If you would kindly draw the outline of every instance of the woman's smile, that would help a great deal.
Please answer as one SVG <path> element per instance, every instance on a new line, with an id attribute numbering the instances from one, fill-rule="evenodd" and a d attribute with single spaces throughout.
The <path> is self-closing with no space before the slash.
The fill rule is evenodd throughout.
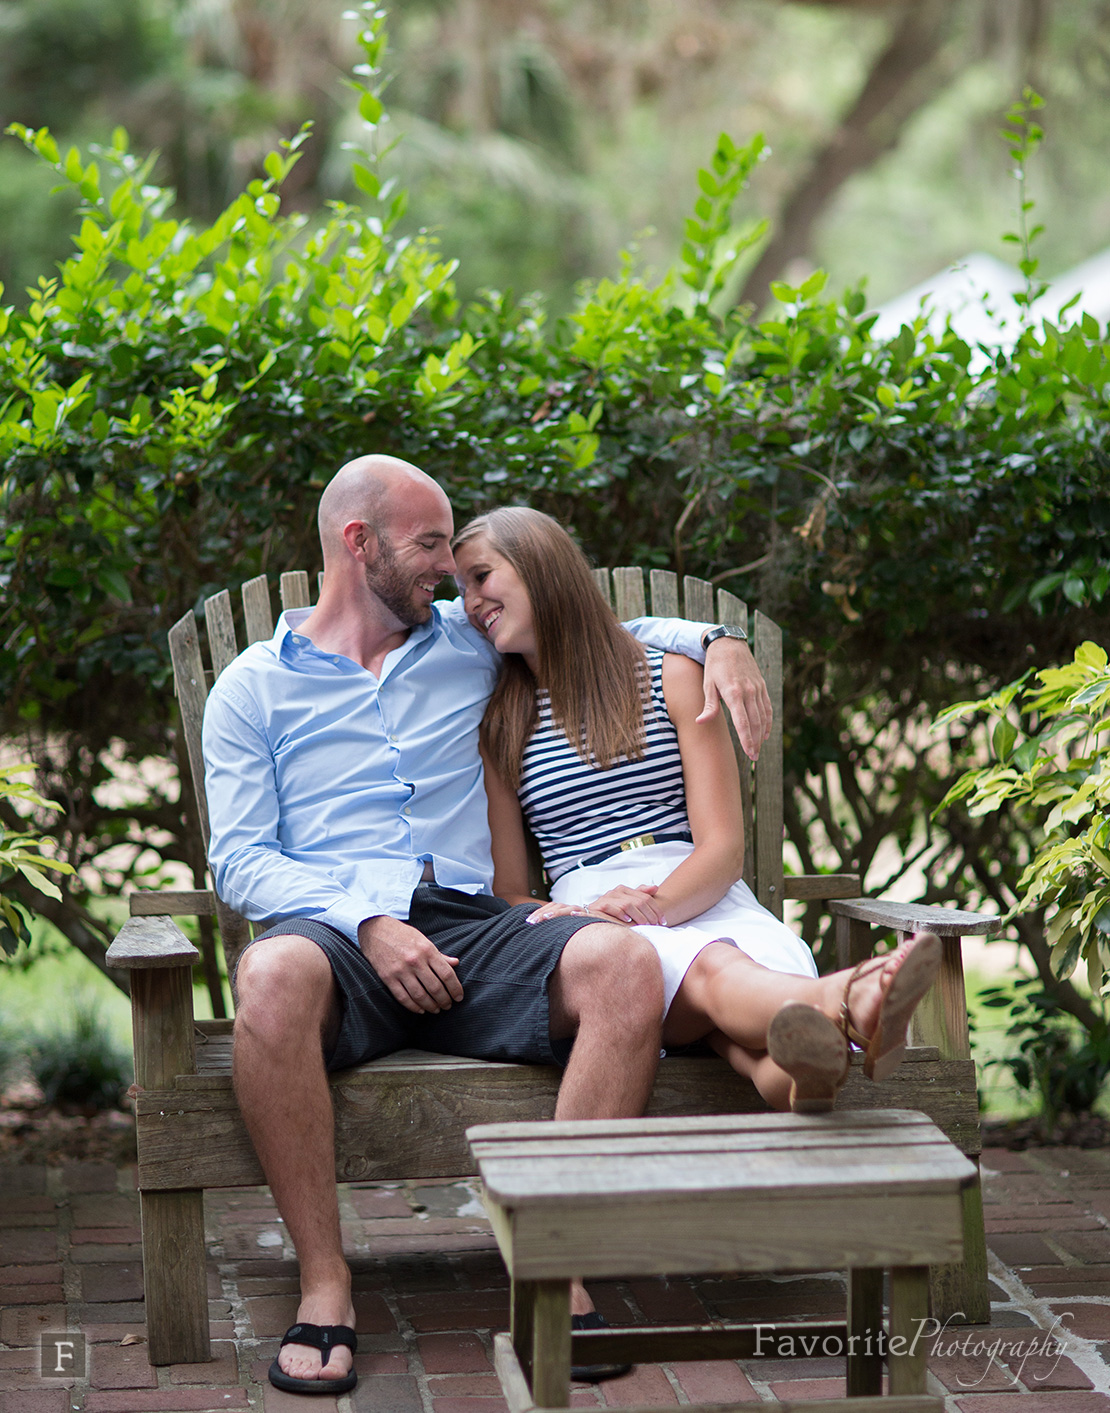
<path id="1" fill-rule="evenodd" d="M 515 568 L 491 546 L 487 538 L 480 535 L 458 546 L 456 553 L 457 579 L 464 598 L 464 604 L 470 623 L 485 635 L 500 653 L 519 653 L 534 666 L 536 648 L 531 603 L 526 589 Z"/>

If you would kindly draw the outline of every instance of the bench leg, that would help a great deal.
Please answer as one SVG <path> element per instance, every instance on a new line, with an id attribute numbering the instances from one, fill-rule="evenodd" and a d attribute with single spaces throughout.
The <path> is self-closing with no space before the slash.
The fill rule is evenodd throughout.
<path id="1" fill-rule="evenodd" d="M 846 1375 L 846 1397 L 881 1396 L 883 1364 L 883 1332 L 882 1309 L 883 1269 L 859 1268 L 848 1271 L 848 1345 Z"/>
<path id="2" fill-rule="evenodd" d="M 531 1384 L 534 1401 L 539 1408 L 564 1408 L 569 1406 L 571 1346 L 570 1283 L 566 1280 L 546 1280 L 534 1282 L 532 1372 Z"/>
<path id="3" fill-rule="evenodd" d="M 145 1300 L 149 1359 L 151 1365 L 204 1362 L 212 1359 L 209 1334 L 203 1204 L 203 1192 L 197 1191 L 140 1192 Z"/>
<path id="4" fill-rule="evenodd" d="M 890 1396 L 924 1395 L 926 1390 L 927 1325 L 931 1329 L 928 1309 L 929 1267 L 894 1267 L 891 1272 L 889 1331 L 887 1363 Z"/>
<path id="5" fill-rule="evenodd" d="M 931 1267 L 931 1308 L 933 1316 L 940 1325 L 987 1324 L 991 1318 L 985 1233 L 981 1183 L 978 1178 L 962 1192 L 963 1212 L 964 1262 Z"/>

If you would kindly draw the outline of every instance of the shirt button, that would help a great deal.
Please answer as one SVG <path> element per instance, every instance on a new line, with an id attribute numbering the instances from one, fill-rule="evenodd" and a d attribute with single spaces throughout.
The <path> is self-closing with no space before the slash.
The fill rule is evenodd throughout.
<path id="1" fill-rule="evenodd" d="M 412 812 L 411 807 L 405 807 L 403 812 L 407 816 L 411 816 Z"/>
<path id="2" fill-rule="evenodd" d="M 390 734 L 388 738 L 389 742 L 395 744 L 398 742 L 398 736 L 394 734 Z"/>
<path id="3" fill-rule="evenodd" d="M 332 657 L 332 660 L 333 664 L 338 664 L 340 660 L 339 657 L 335 656 L 336 657 Z"/>
<path id="4" fill-rule="evenodd" d="M 303 637 L 297 635 L 293 635 L 293 642 L 299 645 L 303 643 L 304 641 Z"/>

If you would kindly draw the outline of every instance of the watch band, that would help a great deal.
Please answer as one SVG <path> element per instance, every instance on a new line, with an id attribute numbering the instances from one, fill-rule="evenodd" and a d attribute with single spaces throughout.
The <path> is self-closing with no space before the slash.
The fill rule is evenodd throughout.
<path id="1" fill-rule="evenodd" d="M 730 638 L 742 641 L 748 641 L 748 634 L 742 629 L 733 625 L 719 625 L 708 629 L 702 635 L 701 642 L 703 650 L 707 649 L 710 644 L 721 638 Z"/>

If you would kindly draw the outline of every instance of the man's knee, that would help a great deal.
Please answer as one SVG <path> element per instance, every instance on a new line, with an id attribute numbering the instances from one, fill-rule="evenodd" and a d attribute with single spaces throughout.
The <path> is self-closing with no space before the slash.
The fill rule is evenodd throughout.
<path id="1" fill-rule="evenodd" d="M 330 964 L 326 955 L 316 943 L 306 937 L 292 934 L 266 938 L 249 946 L 240 959 L 236 973 L 237 1009 L 237 1030 L 243 1024 L 283 1027 L 293 1021 L 303 1027 L 305 1023 L 322 1024 L 333 1007 L 335 987 Z"/>
<path id="2" fill-rule="evenodd" d="M 564 950 L 559 969 L 565 990 L 586 1006 L 593 1004 L 600 1008 L 619 1007 L 624 1015 L 641 1014 L 650 1019 L 660 1019 L 662 1012 L 663 986 L 661 969 L 656 949 L 636 931 L 616 924 L 600 923 L 581 929 L 571 938 Z"/>

